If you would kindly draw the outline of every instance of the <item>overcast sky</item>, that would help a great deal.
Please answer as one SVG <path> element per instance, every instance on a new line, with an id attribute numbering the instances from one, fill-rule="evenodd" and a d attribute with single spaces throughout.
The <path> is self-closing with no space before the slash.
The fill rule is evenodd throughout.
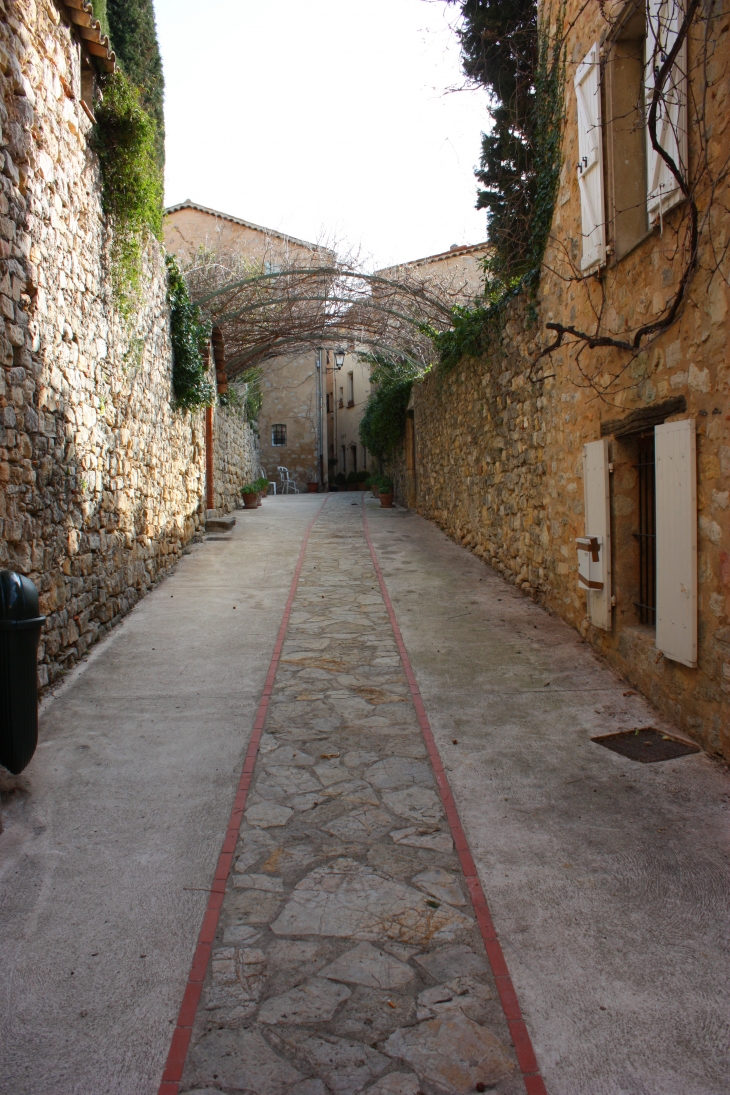
<path id="1" fill-rule="evenodd" d="M 458 45 L 450 24 L 456 9 L 438 0 L 188 0 L 154 0 L 166 80 L 165 108 L 167 143 L 166 204 L 191 200 L 308 240 L 344 238 L 382 266 L 447 250 L 451 244 L 478 243 L 486 237 L 485 214 L 474 209 L 476 186 L 473 171 L 487 119 L 483 90 L 448 91 L 462 85 Z"/>

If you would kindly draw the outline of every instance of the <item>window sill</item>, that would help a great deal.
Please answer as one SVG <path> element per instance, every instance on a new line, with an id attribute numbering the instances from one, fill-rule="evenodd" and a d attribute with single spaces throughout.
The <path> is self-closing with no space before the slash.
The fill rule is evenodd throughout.
<path id="1" fill-rule="evenodd" d="M 348 400 L 347 407 L 348 409 L 354 407 L 354 400 L 350 400 L 349 402 Z"/>

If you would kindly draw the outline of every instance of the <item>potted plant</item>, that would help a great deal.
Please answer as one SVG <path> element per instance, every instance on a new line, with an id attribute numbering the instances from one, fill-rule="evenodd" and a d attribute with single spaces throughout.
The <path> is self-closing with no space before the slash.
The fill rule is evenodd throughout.
<path id="1" fill-rule="evenodd" d="M 377 498 L 379 495 L 379 476 L 375 475 L 371 475 L 368 481 L 368 484 L 372 492 L 373 496 Z"/>
<path id="2" fill-rule="evenodd" d="M 369 473 L 364 469 L 357 472 L 356 473 L 357 486 L 359 491 L 365 491 L 367 488 L 367 482 L 369 478 Z"/>
<path id="3" fill-rule="evenodd" d="M 346 477 L 347 488 L 350 492 L 358 489 L 357 478 L 357 472 L 351 471 Z"/>
<path id="4" fill-rule="evenodd" d="M 259 492 L 257 482 L 252 482 L 241 487 L 241 494 L 243 499 L 244 507 L 249 509 L 256 508 L 259 503 Z"/>
<path id="5" fill-rule="evenodd" d="M 256 480 L 254 485 L 256 486 L 258 493 L 258 505 L 262 505 L 262 499 L 268 494 L 269 486 L 269 480 L 265 477 L 261 477 Z"/>
<path id="6" fill-rule="evenodd" d="M 347 477 L 344 472 L 339 472 L 335 478 L 335 482 L 339 491 L 347 491 Z"/>
<path id="7" fill-rule="evenodd" d="M 307 489 L 308 493 L 318 493 L 319 489 L 319 482 L 307 481 Z"/>
<path id="8" fill-rule="evenodd" d="M 393 482 L 391 478 L 387 477 L 381 477 L 379 481 L 380 497 L 380 503 L 382 508 L 392 508 L 393 504 Z"/>

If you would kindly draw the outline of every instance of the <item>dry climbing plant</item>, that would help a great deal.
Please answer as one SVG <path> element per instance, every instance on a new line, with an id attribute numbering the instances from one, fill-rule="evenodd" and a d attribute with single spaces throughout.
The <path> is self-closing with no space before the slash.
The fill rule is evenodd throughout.
<path id="1" fill-rule="evenodd" d="M 395 356 L 409 363 L 417 376 L 426 372 L 434 358 L 430 330 L 446 330 L 452 322 L 454 308 L 470 296 L 465 276 L 453 271 L 436 275 L 427 268 L 400 267 L 381 274 L 368 273 L 356 254 L 337 255 L 334 249 L 320 246 L 310 252 L 273 247 L 263 258 L 252 260 L 222 249 L 201 250 L 183 267 L 193 300 L 223 333 L 226 349 L 226 366 L 229 377 L 245 375 L 253 368 L 276 369 L 288 358 L 321 348 L 334 349 L 340 346 L 366 354 Z"/>
<path id="2" fill-rule="evenodd" d="M 623 272 L 621 266 L 606 266 L 596 275 L 585 276 L 579 269 L 580 239 L 560 238 L 552 231 L 545 268 L 560 282 L 580 288 L 592 321 L 585 327 L 552 319 L 544 326 L 555 335 L 534 361 L 530 379 L 545 379 L 544 361 L 559 350 L 573 348 L 578 384 L 610 404 L 620 392 L 638 384 L 634 363 L 659 336 L 675 324 L 693 293 L 705 294 L 716 277 L 730 284 L 729 241 L 723 219 L 728 216 L 727 181 L 730 157 L 727 143 L 711 139 L 709 109 L 728 74 L 726 65 L 719 65 L 719 52 L 725 44 L 730 22 L 725 0 L 688 0 L 681 10 L 676 39 L 668 53 L 657 52 L 653 92 L 647 104 L 646 123 L 652 147 L 666 164 L 683 196 L 680 205 L 660 220 L 655 230 L 661 240 L 654 252 L 663 265 L 666 296 L 654 314 L 632 328 L 625 327 L 615 299 Z M 667 107 L 667 99 L 672 87 L 672 74 L 686 42 L 687 127 L 691 138 L 690 167 L 677 163 L 658 138 L 658 120 Z M 623 5 L 598 3 L 609 34 Z M 616 356 L 592 353 L 602 348 L 620 351 Z M 649 304 L 639 301 L 639 308 L 646 313 Z"/>

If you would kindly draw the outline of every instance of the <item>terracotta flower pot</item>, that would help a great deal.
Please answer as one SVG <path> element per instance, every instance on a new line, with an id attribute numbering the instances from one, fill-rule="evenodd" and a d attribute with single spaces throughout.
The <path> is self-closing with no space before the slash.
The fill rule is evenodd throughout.
<path id="1" fill-rule="evenodd" d="M 337 488 L 339 492 L 345 492 L 348 490 L 348 486 L 345 484 L 339 484 L 338 483 Z"/>
<path id="2" fill-rule="evenodd" d="M 380 494 L 379 489 L 377 485 L 373 485 L 371 489 L 372 491 L 373 497 L 378 498 Z"/>
<path id="3" fill-rule="evenodd" d="M 362 492 L 366 491 L 367 489 L 365 482 L 358 482 L 358 490 Z"/>
<path id="4" fill-rule="evenodd" d="M 393 493 L 387 494 L 379 493 L 381 507 L 386 508 L 393 508 Z"/>
<path id="5" fill-rule="evenodd" d="M 254 493 L 250 493 L 248 494 L 243 494 L 244 508 L 257 508 L 259 501 L 258 494 Z"/>
<path id="6" fill-rule="evenodd" d="M 308 493 L 318 493 L 319 489 L 319 484 L 316 482 L 307 482 L 307 489 Z"/>

